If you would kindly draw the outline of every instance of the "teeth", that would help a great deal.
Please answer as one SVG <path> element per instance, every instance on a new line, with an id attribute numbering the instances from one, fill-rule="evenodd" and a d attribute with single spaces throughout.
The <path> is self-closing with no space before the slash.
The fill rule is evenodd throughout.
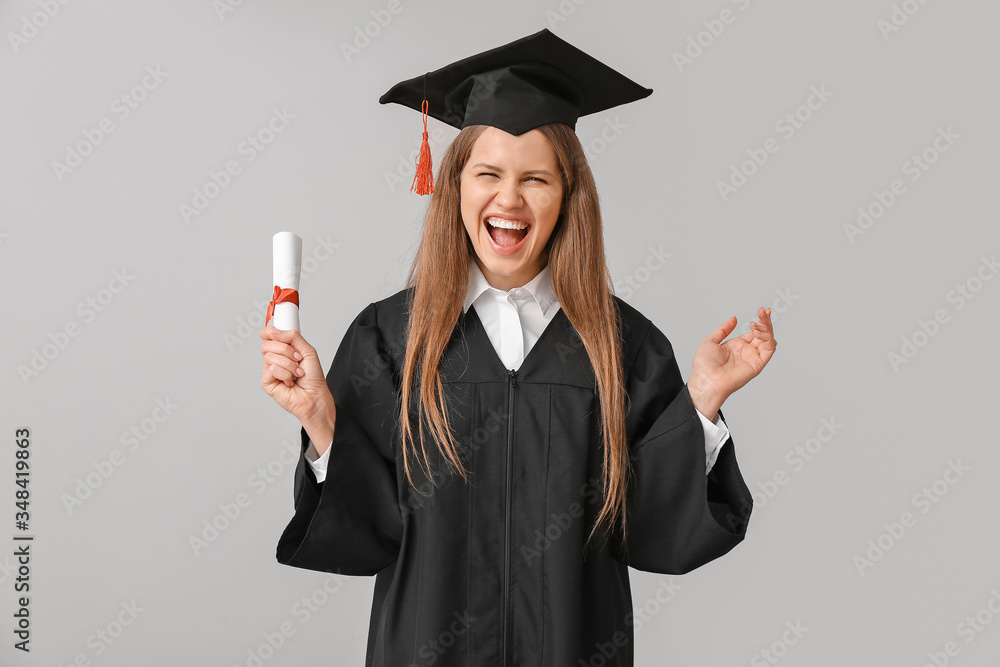
<path id="1" fill-rule="evenodd" d="M 495 227 L 520 230 L 528 228 L 528 225 L 524 223 L 495 217 L 486 218 L 487 223 Z"/>

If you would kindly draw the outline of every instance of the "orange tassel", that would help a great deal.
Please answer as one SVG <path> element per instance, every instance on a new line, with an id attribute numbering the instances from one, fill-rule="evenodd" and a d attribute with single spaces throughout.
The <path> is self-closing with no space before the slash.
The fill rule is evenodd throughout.
<path id="1" fill-rule="evenodd" d="M 428 100 L 422 101 L 423 135 L 417 167 L 413 183 L 411 186 L 411 193 L 416 188 L 416 193 L 420 195 L 430 194 L 434 192 L 434 187 L 431 160 L 431 155 L 428 142 L 427 120 Z"/>

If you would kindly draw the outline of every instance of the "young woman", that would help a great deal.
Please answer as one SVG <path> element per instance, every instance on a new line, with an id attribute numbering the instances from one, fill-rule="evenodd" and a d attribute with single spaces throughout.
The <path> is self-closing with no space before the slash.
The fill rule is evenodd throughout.
<path id="1" fill-rule="evenodd" d="M 298 332 L 262 329 L 263 388 L 302 423 L 302 456 L 295 477 L 295 514 L 278 542 L 277 558 L 283 564 L 341 574 L 377 575 L 365 665 L 497 665 L 522 666 L 633 665 L 633 627 L 628 568 L 682 574 L 725 554 L 744 538 L 752 502 L 719 407 L 764 368 L 776 348 L 768 309 L 761 308 L 749 334 L 722 343 L 737 324 L 733 316 L 702 341 L 693 359 L 691 379 L 684 384 L 670 343 L 653 323 L 612 293 L 596 187 L 574 127 L 577 116 L 650 94 L 647 88 L 616 95 L 633 83 L 544 30 L 403 84 L 444 111 L 438 117 L 462 129 L 442 159 L 407 288 L 364 309 L 352 322 L 325 377 L 315 350 Z M 601 103 L 579 92 L 603 77 Z M 434 114 L 396 89 L 400 102 Z"/>

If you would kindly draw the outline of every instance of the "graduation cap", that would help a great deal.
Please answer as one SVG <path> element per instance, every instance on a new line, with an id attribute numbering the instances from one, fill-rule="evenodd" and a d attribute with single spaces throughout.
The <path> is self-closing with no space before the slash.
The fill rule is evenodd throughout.
<path id="1" fill-rule="evenodd" d="M 427 125 L 427 115 L 459 129 L 472 125 L 489 125 L 514 135 L 522 134 L 547 123 L 561 122 L 575 129 L 577 118 L 647 97 L 653 91 L 638 84 L 555 35 L 546 28 L 531 35 L 463 59 L 436 70 L 396 84 L 378 100 L 383 104 L 394 102 L 422 112 L 424 128 L 419 162 L 411 191 L 426 195 L 433 192 Z"/>

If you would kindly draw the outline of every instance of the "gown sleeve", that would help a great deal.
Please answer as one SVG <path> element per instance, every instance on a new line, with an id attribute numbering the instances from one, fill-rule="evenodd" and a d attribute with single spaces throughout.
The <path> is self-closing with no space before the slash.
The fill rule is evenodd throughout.
<path id="1" fill-rule="evenodd" d="M 310 441 L 303 427 L 300 432 L 301 448 L 294 479 L 294 514 L 279 540 L 276 553 L 278 562 L 286 565 L 345 575 L 373 575 L 396 560 L 402 535 L 402 517 L 398 503 L 394 443 L 397 402 L 393 368 L 378 325 L 376 304 L 372 303 L 356 317 L 347 330 L 326 377 L 336 408 L 334 433 L 325 481 L 320 484 L 304 455 Z"/>
<path id="2" fill-rule="evenodd" d="M 619 539 L 615 557 L 636 569 L 667 574 L 684 574 L 726 553 L 744 539 L 752 504 L 752 497 L 739 470 L 731 436 L 720 447 L 718 456 L 710 472 L 706 475 L 705 433 L 687 386 L 683 381 L 670 342 L 650 321 L 627 374 L 626 387 L 629 397 L 628 429 L 632 470 L 628 491 L 627 531 L 623 550 Z"/>

